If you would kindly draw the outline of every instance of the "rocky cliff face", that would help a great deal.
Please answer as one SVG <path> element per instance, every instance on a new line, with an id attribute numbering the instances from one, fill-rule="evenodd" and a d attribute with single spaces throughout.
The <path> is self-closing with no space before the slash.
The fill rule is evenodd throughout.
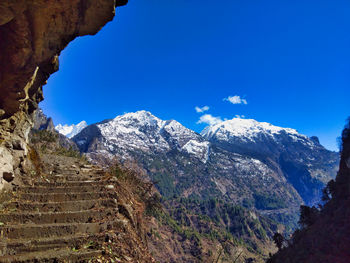
<path id="1" fill-rule="evenodd" d="M 304 215 L 304 220 L 308 224 L 301 229 L 296 231 L 293 235 L 287 246 L 282 249 L 267 262 L 272 263 L 292 263 L 301 262 L 314 263 L 318 262 L 333 263 L 333 262 L 342 263 L 350 262 L 350 224 L 349 220 L 350 214 L 350 138 L 350 121 L 345 128 L 342 135 L 342 150 L 339 171 L 335 181 L 331 181 L 327 187 L 327 194 L 330 199 L 321 209 L 315 210 L 311 213 Z"/>
<path id="2" fill-rule="evenodd" d="M 8 183 L 2 177 L 11 178 L 18 174 L 23 173 L 23 167 L 27 152 L 28 133 L 32 125 L 31 115 L 36 109 L 38 104 L 43 98 L 42 87 L 51 74 L 58 70 L 58 56 L 70 41 L 79 36 L 96 34 L 107 22 L 112 20 L 115 14 L 115 7 L 126 4 L 127 0 L 65 0 L 61 1 L 51 0 L 5 0 L 0 2 L 0 116 L 0 190 Z"/>
<path id="3" fill-rule="evenodd" d="M 52 118 L 51 117 L 47 117 L 40 108 L 38 109 L 37 109 L 33 115 L 33 127 L 30 133 L 29 137 L 31 141 L 41 133 L 41 135 L 48 134 L 46 135 L 52 136 L 57 139 L 56 140 L 56 144 L 54 148 L 62 148 L 68 150 L 77 151 L 79 150 L 76 144 L 71 140 L 65 136 L 61 134 L 56 130 L 55 129 Z M 48 146 L 46 142 L 42 142 L 46 148 Z M 39 142 L 36 144 L 40 144 Z"/>
<path id="4" fill-rule="evenodd" d="M 127 0 L 2 0 L 0 4 L 0 190 L 13 187 L 12 191 L 3 191 L 4 197 L 1 201 L 1 211 L 4 216 L 4 201 L 9 201 L 6 194 L 15 192 L 34 184 L 40 185 L 39 179 L 54 171 L 42 170 L 53 166 L 43 161 L 56 162 L 54 166 L 63 168 L 61 172 L 66 174 L 70 172 L 68 168 L 78 164 L 68 164 L 67 160 L 79 158 L 70 156 L 74 151 L 61 150 L 62 146 L 59 136 L 53 130 L 52 121 L 48 120 L 38 112 L 34 114 L 39 102 L 43 99 L 42 87 L 51 74 L 58 70 L 58 57 L 60 53 L 70 41 L 79 36 L 96 34 L 102 26 L 113 19 L 115 12 L 115 7 L 125 4 Z M 107 226 L 108 235 L 115 231 L 112 238 L 104 238 L 106 245 L 106 251 L 99 255 L 96 260 L 90 256 L 78 260 L 73 254 L 68 242 L 64 244 L 68 249 L 63 256 L 55 249 L 50 252 L 50 248 L 57 247 L 64 239 L 58 231 L 51 231 L 50 224 L 45 224 L 43 220 L 44 227 L 49 227 L 49 231 L 40 231 L 40 237 L 45 232 L 47 244 L 44 254 L 27 252 L 41 250 L 39 243 L 30 246 L 32 250 L 22 250 L 13 257 L 13 251 L 6 251 L 10 244 L 2 241 L 0 254 L 9 253 L 3 260 L 8 261 L 56 261 L 61 263 L 63 259 L 75 262 L 88 261 L 95 262 L 109 262 L 122 261 L 116 254 L 121 254 L 123 262 L 154 262 L 147 250 L 147 246 L 142 234 L 141 223 L 143 207 L 134 196 L 135 191 L 132 187 L 121 182 L 118 186 L 118 197 L 125 199 L 126 208 L 118 207 L 122 219 L 119 230 L 117 225 L 111 229 L 111 225 Z M 34 235 L 27 236 L 25 240 L 22 231 L 19 238 L 27 244 L 19 246 L 23 249 L 29 243 L 38 241 L 39 237 Z M 28 234 L 35 221 L 32 216 L 29 226 L 20 221 L 18 227 Z M 58 223 L 60 216 L 59 209 L 55 208 L 52 219 L 52 223 Z M 34 124 L 37 132 L 32 134 L 32 145 L 28 144 L 30 130 Z M 102 235 L 101 229 L 87 227 L 87 233 L 91 234 L 92 229 Z M 62 229 L 71 229 L 72 221 L 68 218 L 68 226 L 61 224 Z M 28 209 L 33 212 L 35 217 L 42 215 L 39 209 Z M 79 224 L 96 224 L 91 217 L 87 222 L 79 221 Z M 80 233 L 82 227 L 74 227 L 76 235 Z M 104 259 L 108 253 L 112 253 L 110 259 Z M 47 198 L 53 191 L 48 190 L 49 194 L 42 194 Z M 52 187 L 57 191 L 57 184 L 53 183 Z M 94 205 L 88 205 L 88 209 L 95 209 Z M 16 224 L 15 220 L 9 220 L 9 224 Z M 12 231 L 2 229 L 2 233 L 8 233 Z M 67 197 L 67 192 L 65 188 L 63 196 Z M 34 147 L 45 146 L 41 148 L 37 151 Z M 68 201 L 75 200 L 76 194 Z M 91 239 L 87 243 L 91 244 L 95 241 Z M 45 178 L 45 184 L 51 181 Z M 77 179 L 84 181 L 82 176 Z M 77 171 L 73 175 L 82 173 Z M 44 200 L 37 200 L 37 204 Z"/>
<path id="5" fill-rule="evenodd" d="M 38 109 L 35 113 L 33 119 L 33 129 L 36 130 L 45 130 L 53 132 L 55 131 L 55 129 L 52 118 L 46 116 L 41 109 Z"/>
<path id="6" fill-rule="evenodd" d="M 235 118 L 210 127 L 203 131 L 202 135 L 211 142 L 228 151 L 238 153 L 255 158 L 269 165 L 276 167 L 280 167 L 280 171 L 298 192 L 306 204 L 317 204 L 321 195 L 321 191 L 325 184 L 335 176 L 338 168 L 339 160 L 338 153 L 329 151 L 320 144 L 318 138 L 314 136 L 310 138 L 304 135 L 300 134 L 294 129 L 278 127 L 270 124 L 249 119 L 241 119 Z"/>

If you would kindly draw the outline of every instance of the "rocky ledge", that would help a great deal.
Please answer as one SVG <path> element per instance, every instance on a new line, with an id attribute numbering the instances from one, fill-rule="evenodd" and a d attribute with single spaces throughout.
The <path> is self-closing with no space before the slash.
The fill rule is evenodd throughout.
<path id="1" fill-rule="evenodd" d="M 108 22 L 112 20 L 115 14 L 115 7 L 126 4 L 128 0 L 63 0 L 59 1 L 53 0 L 2 0 L 0 4 L 0 126 L 0 189 L 16 178 L 17 174 L 25 172 L 23 168 L 26 160 L 28 135 L 32 122 L 31 116 L 37 108 L 38 104 L 43 98 L 42 87 L 51 74 L 58 70 L 58 56 L 68 43 L 79 36 L 94 35 Z"/>

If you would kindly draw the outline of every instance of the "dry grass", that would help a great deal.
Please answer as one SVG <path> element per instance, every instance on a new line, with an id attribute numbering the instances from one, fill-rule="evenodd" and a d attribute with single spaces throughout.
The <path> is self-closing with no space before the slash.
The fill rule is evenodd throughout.
<path id="1" fill-rule="evenodd" d="M 36 149 L 32 147 L 29 147 L 28 154 L 28 158 L 31 162 L 34 167 L 36 174 L 39 175 L 42 173 L 43 168 L 42 163 L 42 159 L 41 161 L 40 155 Z"/>

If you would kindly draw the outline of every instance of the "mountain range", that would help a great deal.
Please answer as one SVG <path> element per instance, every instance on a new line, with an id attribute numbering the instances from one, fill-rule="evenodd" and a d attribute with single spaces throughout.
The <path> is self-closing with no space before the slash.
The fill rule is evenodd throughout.
<path id="1" fill-rule="evenodd" d="M 72 138 L 82 152 L 94 161 L 109 160 L 116 158 L 121 161 L 134 160 L 145 169 L 163 197 L 170 199 L 176 196 L 205 199 L 214 198 L 256 210 L 280 222 L 296 220 L 291 218 L 303 203 L 312 205 L 320 201 L 321 190 L 329 180 L 335 177 L 339 158 L 338 153 L 327 150 L 319 142 L 317 137 L 308 137 L 299 133 L 294 129 L 278 127 L 270 124 L 249 119 L 234 118 L 206 128 L 199 134 L 185 127 L 175 120 L 162 120 L 147 111 L 140 111 L 133 113 L 129 113 L 88 126 Z"/>
<path id="2" fill-rule="evenodd" d="M 111 164 L 115 159 L 126 164 L 130 161 L 142 168 L 160 193 L 163 212 L 151 212 L 149 239 L 150 248 L 154 256 L 161 262 L 203 262 L 216 260 L 211 251 L 216 251 L 218 246 L 227 249 L 222 262 L 230 262 L 231 258 L 241 254 L 250 262 L 263 262 L 274 249 L 271 240 L 275 232 L 290 232 L 297 227 L 299 208 L 301 204 L 313 205 L 319 203 L 322 190 L 327 182 L 335 177 L 339 160 L 338 153 L 327 150 L 319 142 L 317 137 L 307 137 L 290 128 L 283 128 L 255 120 L 235 118 L 207 127 L 199 134 L 187 128 L 175 120 L 163 120 L 146 111 L 139 111 L 134 113 L 129 113 L 85 127 L 72 138 L 79 150 L 93 162 L 101 164 Z M 160 245 L 165 251 L 159 249 Z"/>
<path id="3" fill-rule="evenodd" d="M 59 124 L 54 128 L 61 134 L 69 138 L 71 138 L 78 134 L 80 131 L 86 127 L 87 127 L 87 123 L 85 121 L 81 121 L 81 122 L 75 125 L 75 124 L 70 125 L 64 124 L 66 125 Z"/>

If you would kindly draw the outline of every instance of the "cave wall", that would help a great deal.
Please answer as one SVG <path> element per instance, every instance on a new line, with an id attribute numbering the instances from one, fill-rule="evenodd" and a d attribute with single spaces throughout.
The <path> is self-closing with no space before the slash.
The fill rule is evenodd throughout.
<path id="1" fill-rule="evenodd" d="M 0 189 L 8 185 L 7 181 L 16 180 L 17 175 L 25 173 L 23 169 L 27 154 L 27 147 L 28 133 L 32 125 L 32 116 L 43 96 L 42 87 L 46 82 L 50 75 L 58 70 L 59 64 L 58 58 L 60 53 L 67 45 L 71 41 L 79 36 L 96 34 L 105 24 L 113 19 L 116 7 L 126 4 L 128 0 L 1 0 L 0 5 Z"/>

